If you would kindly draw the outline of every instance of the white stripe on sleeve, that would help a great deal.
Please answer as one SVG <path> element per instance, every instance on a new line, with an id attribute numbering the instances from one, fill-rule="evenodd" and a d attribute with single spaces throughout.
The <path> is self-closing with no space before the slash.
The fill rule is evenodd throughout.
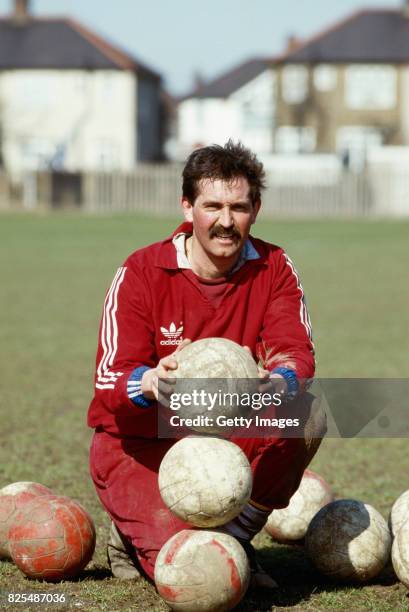
<path id="1" fill-rule="evenodd" d="M 300 280 L 293 263 L 285 252 L 284 255 L 287 265 L 291 268 L 292 273 L 295 277 L 297 283 L 297 287 L 300 291 L 300 320 L 307 332 L 309 338 L 312 342 L 312 330 L 311 323 L 309 315 L 307 308 L 306 303 L 304 292 Z"/>
<path id="2" fill-rule="evenodd" d="M 120 267 L 117 272 L 105 299 L 103 317 L 101 329 L 101 342 L 103 349 L 103 354 L 97 369 L 97 382 L 96 387 L 99 389 L 110 389 L 114 388 L 114 384 L 119 377 L 124 374 L 121 372 L 112 372 L 110 369 L 113 363 L 118 347 L 118 330 L 116 316 L 118 301 L 118 293 L 126 272 L 126 268 Z"/>

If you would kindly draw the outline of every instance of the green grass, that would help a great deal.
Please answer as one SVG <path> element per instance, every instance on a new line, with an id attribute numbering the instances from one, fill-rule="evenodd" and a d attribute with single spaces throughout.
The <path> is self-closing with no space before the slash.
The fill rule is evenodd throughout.
<path id="1" fill-rule="evenodd" d="M 0 591 L 64 591 L 72 596 L 71 609 L 102 610 L 166 610 L 152 587 L 144 582 L 136 585 L 122 584 L 110 577 L 104 556 L 108 521 L 98 502 L 88 474 L 88 447 L 91 435 L 84 424 L 91 395 L 97 333 L 103 299 L 115 270 L 132 250 L 162 238 L 175 227 L 175 219 L 160 220 L 128 216 L 94 218 L 63 214 L 46 216 L 8 215 L 0 216 L 0 369 L 1 375 L 0 416 L 0 486 L 19 480 L 36 480 L 60 493 L 75 497 L 88 508 L 96 523 L 98 542 L 94 560 L 79 581 L 52 586 L 26 581 L 10 563 L 0 563 Z M 317 221 L 311 222 L 261 222 L 253 233 L 285 247 L 301 274 L 313 323 L 318 361 L 319 377 L 409 377 L 409 287 L 407 270 L 409 230 L 408 222 L 377 222 Z M 248 595 L 240 607 L 244 611 L 266 611 L 287 606 L 295 610 L 408 610 L 406 590 L 387 569 L 375 583 L 357 589 L 330 584 L 315 572 L 301 549 L 273 546 L 267 536 L 258 537 L 261 558 L 282 586 L 275 596 Z M 345 440 L 327 439 L 312 465 L 331 483 L 340 497 L 355 497 L 371 503 L 386 516 L 397 494 L 408 488 L 409 457 L 407 440 Z"/>

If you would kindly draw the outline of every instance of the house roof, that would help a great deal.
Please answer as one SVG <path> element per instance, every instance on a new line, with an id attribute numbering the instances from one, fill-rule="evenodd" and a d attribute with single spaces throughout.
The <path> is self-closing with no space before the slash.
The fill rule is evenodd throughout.
<path id="1" fill-rule="evenodd" d="M 402 10 L 378 9 L 366 9 L 354 13 L 345 19 L 301 43 L 294 49 L 277 58 L 277 62 L 340 63 L 364 62 L 391 63 L 405 63 L 409 61 L 409 16 Z"/>
<path id="2" fill-rule="evenodd" d="M 224 73 L 215 79 L 198 87 L 189 94 L 181 99 L 196 98 L 226 98 L 240 88 L 266 70 L 267 68 L 272 67 L 272 60 L 264 58 L 254 58 L 241 64 L 235 68 Z"/>
<path id="3" fill-rule="evenodd" d="M 74 20 L 66 18 L 30 18 L 19 24 L 14 18 L 6 18 L 0 19 L 0 70 L 9 69 L 87 69 L 91 70 L 104 69 L 131 70 L 150 78 L 160 79 L 160 75 L 143 64 L 139 62 L 133 57 Z"/>

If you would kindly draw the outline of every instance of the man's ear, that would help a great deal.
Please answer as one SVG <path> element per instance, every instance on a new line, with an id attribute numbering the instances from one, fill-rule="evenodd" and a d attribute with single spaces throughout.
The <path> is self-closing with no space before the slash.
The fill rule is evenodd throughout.
<path id="1" fill-rule="evenodd" d="M 258 201 L 254 202 L 252 212 L 252 216 L 251 223 L 254 224 L 255 222 L 261 206 L 261 200 L 256 200 Z"/>
<path id="2" fill-rule="evenodd" d="M 182 197 L 181 201 L 181 205 L 183 209 L 183 213 L 184 215 L 185 221 L 189 222 L 193 222 L 193 207 L 189 200 L 187 198 L 183 197 Z"/>

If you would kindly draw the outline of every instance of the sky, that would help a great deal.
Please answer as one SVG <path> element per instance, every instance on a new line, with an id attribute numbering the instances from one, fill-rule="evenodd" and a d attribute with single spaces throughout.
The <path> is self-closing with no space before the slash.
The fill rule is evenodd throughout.
<path id="1" fill-rule="evenodd" d="M 270 57 L 284 50 L 288 35 L 303 37 L 312 35 L 354 11 L 364 7 L 400 7 L 404 0 L 267 0 L 31 0 L 31 11 L 36 15 L 62 15 L 74 17 L 126 50 L 162 75 L 169 91 L 174 94 L 186 94 L 192 86 L 194 73 L 198 73 L 208 81 L 243 61 L 256 56 Z M 0 14 L 10 13 L 15 0 L 0 0 Z"/>

